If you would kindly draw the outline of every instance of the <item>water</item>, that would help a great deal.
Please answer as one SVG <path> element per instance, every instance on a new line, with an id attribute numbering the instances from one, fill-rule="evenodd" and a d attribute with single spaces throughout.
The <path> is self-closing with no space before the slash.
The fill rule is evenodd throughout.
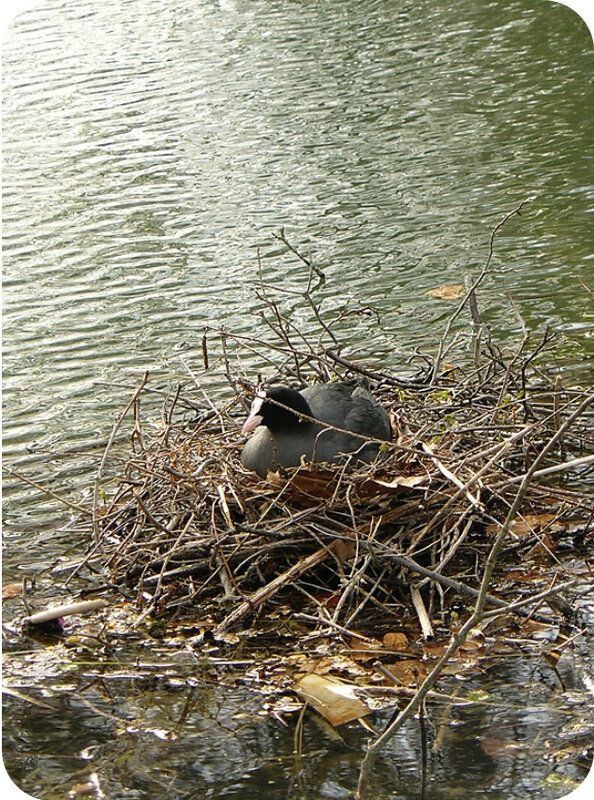
<path id="1" fill-rule="evenodd" d="M 280 228 L 325 271 L 327 306 L 348 299 L 353 308 L 377 306 L 392 342 L 389 353 L 372 316 L 350 317 L 343 336 L 370 358 L 397 364 L 415 347 L 433 349 L 449 306 L 424 294 L 437 285 L 462 283 L 465 271 L 477 274 L 484 263 L 492 227 L 524 198 L 534 196 L 521 216 L 510 220 L 497 239 L 493 274 L 480 290 L 481 307 L 500 338 L 512 337 L 520 329 L 504 290 L 510 291 L 529 327 L 551 325 L 566 338 L 558 368 L 570 379 L 584 380 L 592 339 L 591 294 L 594 235 L 592 221 L 594 187 L 592 40 L 583 22 L 566 7 L 537 0 L 508 2 L 297 2 L 155 0 L 43 2 L 14 20 L 3 51 L 4 205 L 4 451 L 9 465 L 57 493 L 78 501 L 127 392 L 109 383 L 136 385 L 147 368 L 163 384 L 187 377 L 177 355 L 199 366 L 204 327 L 223 324 L 237 332 L 253 332 L 260 306 L 254 294 L 259 251 L 267 279 L 291 286 L 303 273 L 271 235 Z M 5 579 L 41 573 L 55 560 L 79 554 L 82 546 L 58 528 L 69 516 L 58 501 L 6 474 L 4 499 Z"/>

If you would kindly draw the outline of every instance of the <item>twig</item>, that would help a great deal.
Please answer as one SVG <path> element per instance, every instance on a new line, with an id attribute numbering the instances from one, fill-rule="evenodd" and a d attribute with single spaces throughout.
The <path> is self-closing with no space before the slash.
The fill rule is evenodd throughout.
<path id="1" fill-rule="evenodd" d="M 305 557 L 268 583 L 268 584 L 255 592 L 223 619 L 215 629 L 213 634 L 218 635 L 224 632 L 246 616 L 254 611 L 263 603 L 275 594 L 284 586 L 310 570 L 327 559 L 331 554 L 330 548 L 324 547 Z"/>
<path id="2" fill-rule="evenodd" d="M 128 412 L 135 404 L 148 380 L 149 374 L 147 370 L 144 374 L 140 384 L 136 389 L 130 400 L 113 425 L 111 433 L 96 474 L 94 482 L 92 515 L 93 519 L 93 534 L 95 541 L 99 541 L 99 533 L 98 518 L 97 514 L 98 506 L 99 482 L 102 477 L 108 454 L 115 439 L 117 433 L 124 419 Z"/>
<path id="3" fill-rule="evenodd" d="M 569 460 L 560 464 L 556 464 L 536 471 L 533 475 L 533 479 L 573 469 L 580 467 L 584 467 L 590 464 L 594 464 L 594 455 L 591 455 Z M 525 478 L 528 473 L 524 473 L 493 484 L 489 484 L 490 490 L 497 490 L 507 486 L 521 482 Z"/>
<path id="4" fill-rule="evenodd" d="M 531 480 L 539 465 L 563 434 L 584 411 L 592 401 L 594 394 L 583 401 L 545 445 L 524 477 L 504 522 L 493 543 L 485 564 L 479 592 L 472 614 L 452 640 L 445 652 L 423 682 L 415 696 L 387 729 L 371 743 L 361 765 L 357 793 L 357 798 L 361 799 L 366 788 L 372 765 L 380 749 L 412 715 L 420 706 L 429 690 L 434 686 L 447 662 L 465 640 L 469 632 L 481 621 L 488 595 L 487 591 L 497 562 L 498 555 L 509 532 L 512 523 L 518 512 Z"/>
<path id="5" fill-rule="evenodd" d="M 490 237 L 488 255 L 485 263 L 479 275 L 465 295 L 454 312 L 449 319 L 446 325 L 438 346 L 438 351 L 435 359 L 430 383 L 433 385 L 437 378 L 442 362 L 445 344 L 450 333 L 453 324 L 469 301 L 471 296 L 474 296 L 476 289 L 483 280 L 487 274 L 491 263 L 494 252 L 494 244 L 495 236 L 511 217 L 517 214 L 520 215 L 521 211 L 525 204 L 535 198 L 529 197 L 520 202 L 514 209 L 506 214 L 492 230 Z"/>
<path id="6" fill-rule="evenodd" d="M 420 622 L 424 640 L 431 640 L 434 636 L 433 627 L 426 610 L 424 602 L 419 589 L 415 586 L 411 586 L 410 589 L 412 602 Z"/>
<path id="7" fill-rule="evenodd" d="M 14 468 L 4 467 L 5 472 L 35 488 L 47 495 L 54 498 L 67 507 L 85 516 L 92 516 L 92 512 L 89 509 L 72 502 L 63 497 L 59 494 L 45 487 L 32 479 L 13 469 Z"/>

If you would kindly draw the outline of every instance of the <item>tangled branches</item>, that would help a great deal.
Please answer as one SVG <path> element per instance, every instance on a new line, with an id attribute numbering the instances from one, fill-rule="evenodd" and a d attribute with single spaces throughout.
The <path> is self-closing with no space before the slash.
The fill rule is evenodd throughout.
<path id="1" fill-rule="evenodd" d="M 309 268 L 304 290 L 275 290 L 260 277 L 258 293 L 270 339 L 210 330 L 202 340 L 203 367 L 211 369 L 215 351 L 231 392 L 219 387 L 216 397 L 205 389 L 195 368 L 183 363 L 192 380 L 164 402 L 161 425 L 148 429 L 140 411 L 147 376 L 125 408 L 133 413 L 132 452 L 115 478 L 116 492 L 100 503 L 97 480 L 93 513 L 93 544 L 87 558 L 99 560 L 112 585 L 137 601 L 142 617 L 205 610 L 218 634 L 243 623 L 281 594 L 302 606 L 315 604 L 314 622 L 333 630 L 348 630 L 363 614 L 381 616 L 417 615 L 426 635 L 431 635 L 429 617 L 454 594 L 477 598 L 482 571 L 495 536 L 505 528 L 501 545 L 517 558 L 539 548 L 550 551 L 558 538 L 587 517 L 583 494 L 544 483 L 549 475 L 586 469 L 592 461 L 588 428 L 591 398 L 581 389 L 567 389 L 538 370 L 536 358 L 552 345 L 549 331 L 531 348 L 526 330 L 516 351 L 506 352 L 488 338 L 471 366 L 441 367 L 448 340 L 444 333 L 435 360 L 425 359 L 415 373 L 406 376 L 368 368 L 346 356 L 335 329 L 345 312 L 328 319 L 315 299 L 314 279 L 324 278 L 311 262 L 290 247 Z M 256 385 L 243 366 L 256 352 L 271 380 L 302 386 L 309 382 L 364 377 L 392 416 L 395 440 L 388 453 L 373 465 L 304 465 L 261 481 L 242 467 L 238 457 L 242 442 L 238 427 Z M 284 312 L 282 300 L 300 301 L 311 316 L 307 331 Z M 481 324 L 472 280 L 467 295 L 474 325 Z M 486 605 L 506 606 L 509 600 L 483 592 Z M 518 486 L 522 486 L 522 503 L 514 507 Z M 107 450 L 97 477 L 102 481 Z"/>

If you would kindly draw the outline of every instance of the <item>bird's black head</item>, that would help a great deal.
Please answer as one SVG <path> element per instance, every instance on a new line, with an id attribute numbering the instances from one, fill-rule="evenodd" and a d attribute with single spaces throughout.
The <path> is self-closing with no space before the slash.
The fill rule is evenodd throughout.
<path id="1" fill-rule="evenodd" d="M 269 388 L 265 393 L 259 393 L 253 401 L 249 416 L 242 428 L 243 433 L 254 429 L 259 425 L 264 425 L 274 432 L 299 426 L 302 421 L 301 415 L 311 416 L 312 412 L 305 398 L 296 390 L 283 385 L 277 385 Z"/>

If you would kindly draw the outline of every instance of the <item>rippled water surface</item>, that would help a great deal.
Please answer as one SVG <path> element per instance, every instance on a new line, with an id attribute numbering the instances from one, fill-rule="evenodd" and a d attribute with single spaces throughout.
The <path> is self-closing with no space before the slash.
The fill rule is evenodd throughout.
<path id="1" fill-rule="evenodd" d="M 377 306 L 393 345 L 379 337 L 374 316 L 354 317 L 344 336 L 370 358 L 398 364 L 416 347 L 432 350 L 451 307 L 425 294 L 436 285 L 462 283 L 465 271 L 477 274 L 485 261 L 491 228 L 524 198 L 533 197 L 521 216 L 511 219 L 497 239 L 492 276 L 481 286 L 480 306 L 502 338 L 518 333 L 519 323 L 506 298 L 509 290 L 529 326 L 541 329 L 547 322 L 566 338 L 558 368 L 582 381 L 592 335 L 591 290 L 593 273 L 594 109 L 592 40 L 584 23 L 566 7 L 538 0 L 502 2 L 339 2 L 239 0 L 110 0 L 47 1 L 15 18 L 3 49 L 4 449 L 9 465 L 56 492 L 73 497 L 83 488 L 127 394 L 109 383 L 136 385 L 146 369 L 165 384 L 187 376 L 177 357 L 201 364 L 200 340 L 207 325 L 253 333 L 260 307 L 254 292 L 259 254 L 266 279 L 290 287 L 303 271 L 271 235 L 281 229 L 326 272 L 326 305 L 349 297 L 354 307 Z M 5 571 L 10 580 L 41 571 L 54 559 L 71 554 L 73 543 L 56 528 L 67 516 L 56 499 L 6 474 L 4 499 Z"/>
<path id="2" fill-rule="evenodd" d="M 384 324 L 397 344 L 386 357 L 397 363 L 417 345 L 429 349 L 438 337 L 444 308 L 424 292 L 445 283 L 461 283 L 465 271 L 477 272 L 484 261 L 492 225 L 524 198 L 534 196 L 523 217 L 510 222 L 497 242 L 494 276 L 480 298 L 497 329 L 519 328 L 502 289 L 508 287 L 529 326 L 550 323 L 568 336 L 567 365 L 580 364 L 591 331 L 586 284 L 592 275 L 593 116 L 592 49 L 586 25 L 566 7 L 545 2 L 449 3 L 186 2 L 182 1 L 45 2 L 15 18 L 4 48 L 4 443 L 7 454 L 22 459 L 30 449 L 81 447 L 104 438 L 123 396 L 97 381 L 136 381 L 146 368 L 175 375 L 179 347 L 195 359 L 205 325 L 222 323 L 238 331 L 252 331 L 259 305 L 253 293 L 258 248 L 269 280 L 295 280 L 299 265 L 283 257 L 272 233 L 283 226 L 296 245 L 313 254 L 328 276 L 328 292 L 387 312 Z M 7 523 L 15 535 L 28 519 L 47 519 L 47 501 L 32 490 L 18 507 L 7 504 Z M 374 320 L 357 322 L 345 335 L 374 355 Z M 66 467 L 56 464 L 56 481 Z"/>

